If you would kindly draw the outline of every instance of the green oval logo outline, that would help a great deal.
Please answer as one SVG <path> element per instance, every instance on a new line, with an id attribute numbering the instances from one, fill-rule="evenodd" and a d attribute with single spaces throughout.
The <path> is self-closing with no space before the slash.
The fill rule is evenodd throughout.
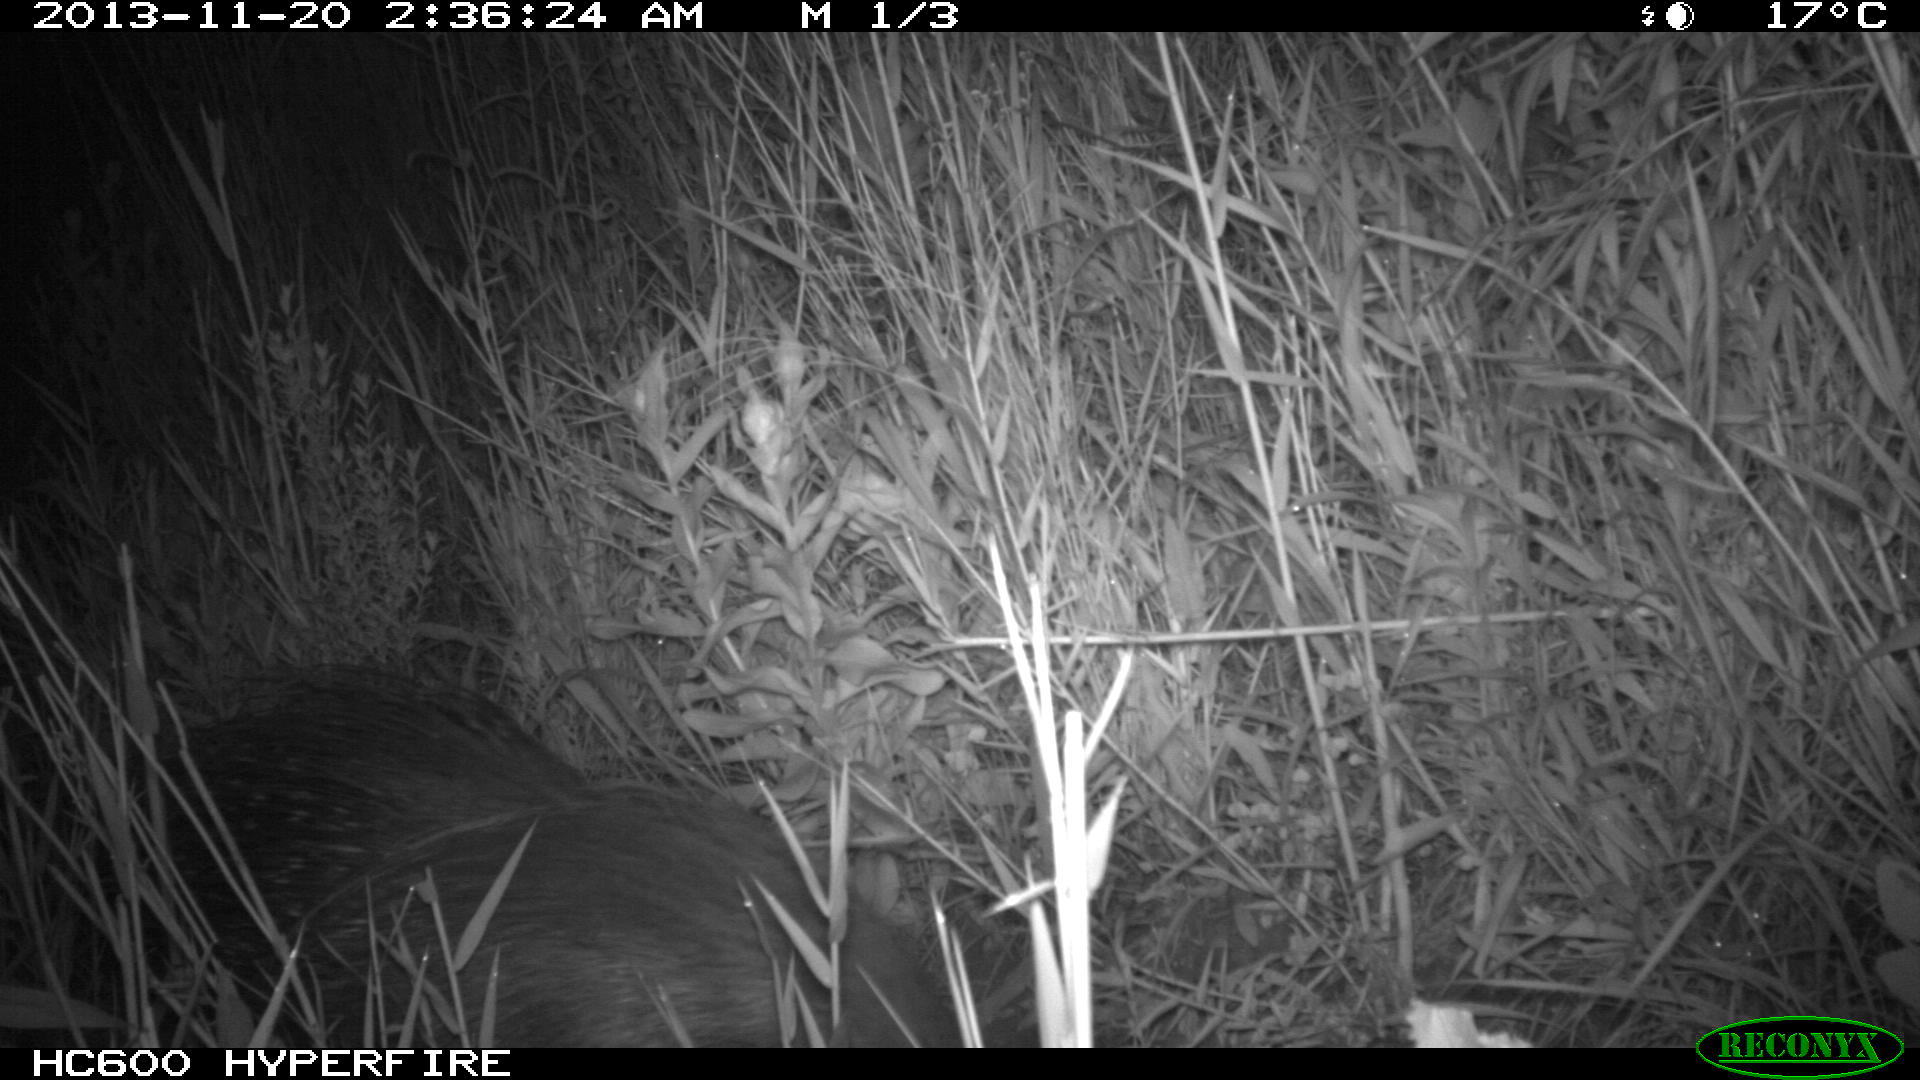
<path id="1" fill-rule="evenodd" d="M 1861 1075 L 1887 1066 L 1904 1056 L 1905 1043 L 1898 1035 L 1872 1024 L 1852 1019 L 1820 1016 L 1794 1015 L 1753 1018 L 1723 1025 L 1704 1033 L 1695 1043 L 1696 1052 L 1707 1064 L 1736 1074 L 1772 1080 L 1824 1080 Z M 1755 1033 L 1738 1031 L 1756 1025 L 1768 1025 L 1788 1030 L 1766 1033 L 1766 1044 L 1742 1048 L 1722 1044 L 1722 1049 L 1766 1050 L 1769 1054 L 1798 1053 L 1803 1065 L 1783 1071 L 1759 1071 L 1749 1065 L 1761 1065 L 1766 1059 L 1747 1053 L 1735 1057 L 1743 1066 L 1732 1065 L 1708 1052 L 1710 1039 L 1752 1039 Z M 1892 1053 L 1881 1053 L 1871 1035 L 1879 1035 L 1892 1042 Z M 1858 1063 L 1858 1067 L 1836 1071 L 1828 1067 Z M 1787 1044 L 1776 1048 L 1771 1041 L 1776 1038 L 1787 1038 Z M 1836 1024 L 1850 1030 L 1830 1030 Z"/>

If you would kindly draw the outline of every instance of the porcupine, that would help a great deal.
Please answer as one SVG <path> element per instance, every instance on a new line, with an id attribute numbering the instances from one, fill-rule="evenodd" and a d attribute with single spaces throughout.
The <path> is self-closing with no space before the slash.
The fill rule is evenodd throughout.
<path id="1" fill-rule="evenodd" d="M 826 941 L 826 926 L 786 845 L 770 824 L 735 806 L 654 790 L 600 791 L 520 730 L 506 713 L 486 700 L 361 671 L 328 671 L 279 679 L 242 715 L 195 733 L 191 753 L 273 915 L 290 938 L 298 930 L 332 1012 L 356 1022 L 367 984 L 368 910 L 382 926 L 428 873 L 456 938 L 524 837 L 527 848 L 487 926 L 481 950 L 458 977 L 467 1016 L 478 1017 L 497 945 L 495 1042 L 501 1045 L 662 1045 L 676 1042 L 670 1012 L 694 1045 L 768 1045 L 780 1042 L 775 973 L 795 972 L 823 1025 L 829 1021 L 824 991 L 793 958 L 788 937 L 761 901 L 757 923 L 747 904 L 763 885 L 818 943 Z M 842 952 L 840 1045 L 897 1045 L 907 1041 L 874 986 L 924 1044 L 952 1042 L 952 1024 L 912 939 L 878 912 L 854 901 Z M 232 958 L 266 974 L 275 970 L 263 938 L 197 839 L 178 841 L 192 847 L 180 861 Z M 415 951 L 438 942 L 428 910 L 415 896 L 400 924 Z"/>

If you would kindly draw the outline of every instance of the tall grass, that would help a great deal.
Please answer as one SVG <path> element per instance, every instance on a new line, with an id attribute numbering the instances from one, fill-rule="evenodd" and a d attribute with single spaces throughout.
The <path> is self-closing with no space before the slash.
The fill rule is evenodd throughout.
<path id="1" fill-rule="evenodd" d="M 145 200 L 174 208 L 144 256 L 102 215 L 78 216 L 67 246 L 108 256 L 69 273 L 48 325 L 103 291 L 197 318 L 172 359 L 197 392 L 167 391 L 169 424 L 141 418 L 139 383 L 57 383 L 69 443 L 47 451 L 58 485 L 19 516 L 24 564 L 59 597 L 90 664 L 115 653 L 113 543 L 133 545 L 140 649 L 161 679 L 215 705 L 225 676 L 260 665 L 368 658 L 432 668 L 518 700 L 559 752 L 591 771 L 773 789 L 801 833 L 823 834 L 832 777 L 850 767 L 862 870 L 885 904 L 952 915 L 991 1035 L 1022 1040 L 1040 984 L 1049 1042 L 1360 1045 L 1382 1040 L 1414 993 L 1506 1009 L 1537 1043 L 1669 1044 L 1739 1016 L 1810 1012 L 1912 1026 L 1871 965 L 1893 942 L 1874 901 L 1880 859 L 1917 861 L 1915 684 L 1917 235 L 1911 57 L 1879 39 L 1595 36 L 1114 37 L 445 41 L 378 70 L 394 101 L 379 155 L 317 145 L 221 86 L 273 100 L 270 58 L 223 57 L 164 105 L 172 134 L 125 106 L 123 151 Z M 290 229 L 319 172 L 383 205 Z M 197 267 L 190 305 L 139 262 Z M 57 340 L 124 357 L 135 328 Z"/>

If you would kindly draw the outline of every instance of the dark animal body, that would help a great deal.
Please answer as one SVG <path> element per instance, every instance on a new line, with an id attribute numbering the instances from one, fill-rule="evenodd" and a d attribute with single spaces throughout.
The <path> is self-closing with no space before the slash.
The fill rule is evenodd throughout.
<path id="1" fill-rule="evenodd" d="M 770 824 L 732 806 L 653 791 L 612 792 L 595 789 L 487 702 L 363 673 L 330 673 L 281 681 L 246 716 L 209 727 L 191 739 L 192 755 L 283 933 L 299 933 L 334 1017 L 348 1016 L 335 1037 L 354 1039 L 367 984 L 368 912 L 383 931 L 398 922 L 412 950 L 439 949 L 433 918 L 413 888 L 430 875 L 452 940 L 457 939 L 523 838 L 528 842 L 474 956 L 457 978 L 474 1033 L 497 956 L 495 1042 L 500 1045 L 675 1045 L 669 1012 L 694 1045 L 771 1045 L 780 1042 L 776 972 L 794 971 L 823 1027 L 831 1022 L 824 991 L 806 972 L 758 891 L 763 885 L 823 948 L 827 929 L 782 838 Z M 875 988 L 923 1044 L 952 1042 L 952 1022 L 910 936 L 855 901 L 842 949 L 840 1045 L 899 1045 L 907 1041 Z M 176 839 L 182 866 L 231 959 L 274 974 L 263 937 L 197 839 Z M 390 996 L 406 994 L 407 976 L 385 970 Z"/>

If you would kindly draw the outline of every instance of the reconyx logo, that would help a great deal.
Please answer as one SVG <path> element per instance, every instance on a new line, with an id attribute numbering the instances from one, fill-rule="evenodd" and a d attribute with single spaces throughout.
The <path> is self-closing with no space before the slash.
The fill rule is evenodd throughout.
<path id="1" fill-rule="evenodd" d="M 1853 1076 L 1876 1070 L 1897 1061 L 1904 1052 L 1904 1043 L 1892 1033 L 1859 1021 L 1827 1017 L 1795 1016 L 1760 1018 L 1727 1025 L 1704 1034 L 1696 1044 L 1696 1050 L 1707 1062 L 1733 1073 L 1757 1077 L 1806 1079 Z"/>

